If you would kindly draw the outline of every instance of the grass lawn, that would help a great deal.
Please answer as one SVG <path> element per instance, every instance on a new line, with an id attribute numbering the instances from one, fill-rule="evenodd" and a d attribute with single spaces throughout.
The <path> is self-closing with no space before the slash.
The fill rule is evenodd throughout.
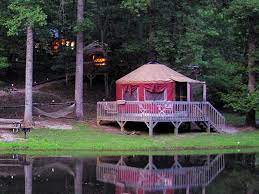
<path id="1" fill-rule="evenodd" d="M 29 139 L 25 140 L 22 139 L 15 142 L 0 142 L 0 147 L 1 151 L 10 151 L 18 153 L 27 151 L 31 152 L 35 151 L 39 152 L 50 151 L 63 151 L 67 152 L 82 151 L 86 152 L 89 151 L 111 151 L 115 153 L 134 152 L 138 151 L 141 153 L 154 151 L 197 150 L 204 150 L 229 149 L 239 150 L 246 148 L 252 148 L 259 151 L 259 131 L 248 132 L 244 132 L 232 135 L 228 134 L 219 134 L 213 133 L 209 134 L 205 133 L 198 133 L 192 134 L 188 133 L 175 136 L 173 134 L 159 135 L 152 137 L 142 135 L 140 136 L 133 136 L 121 134 L 108 133 L 100 130 L 92 129 L 89 126 L 77 125 L 74 130 L 64 130 L 42 129 L 34 129 L 29 135 Z M 17 135 L 23 137 L 23 133 Z"/>

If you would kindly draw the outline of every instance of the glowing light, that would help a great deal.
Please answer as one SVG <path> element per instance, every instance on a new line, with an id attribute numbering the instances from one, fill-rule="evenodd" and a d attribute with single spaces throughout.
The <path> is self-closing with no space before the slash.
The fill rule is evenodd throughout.
<path id="1" fill-rule="evenodd" d="M 72 41 L 71 43 L 71 47 L 75 47 L 75 41 Z"/>
<path id="2" fill-rule="evenodd" d="M 106 62 L 106 59 L 104 58 L 98 58 L 94 59 L 94 62 L 97 63 L 102 63 Z"/>
<path id="3" fill-rule="evenodd" d="M 66 43 L 66 42 L 64 38 L 63 39 L 62 38 L 60 42 L 61 44 L 63 47 Z"/>
<path id="4" fill-rule="evenodd" d="M 54 101 L 56 100 L 52 100 L 52 103 L 56 102 Z"/>
<path id="5" fill-rule="evenodd" d="M 59 41 L 55 40 L 53 44 L 53 49 L 56 50 L 59 48 Z"/>
<path id="6" fill-rule="evenodd" d="M 105 63 L 97 63 L 94 65 L 99 66 L 105 66 L 107 64 Z"/>
<path id="7" fill-rule="evenodd" d="M 69 47 L 70 45 L 70 41 L 66 41 L 66 46 Z"/>

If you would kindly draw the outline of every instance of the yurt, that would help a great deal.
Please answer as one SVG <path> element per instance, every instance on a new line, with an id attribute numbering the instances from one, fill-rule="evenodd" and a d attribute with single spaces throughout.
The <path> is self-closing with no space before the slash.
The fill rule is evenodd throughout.
<path id="1" fill-rule="evenodd" d="M 116 100 L 135 101 L 184 101 L 191 100 L 192 96 L 191 87 L 192 84 L 202 84 L 203 82 L 198 81 L 185 76 L 162 64 L 156 63 L 149 63 L 144 65 L 143 65 L 135 70 L 116 81 Z"/>

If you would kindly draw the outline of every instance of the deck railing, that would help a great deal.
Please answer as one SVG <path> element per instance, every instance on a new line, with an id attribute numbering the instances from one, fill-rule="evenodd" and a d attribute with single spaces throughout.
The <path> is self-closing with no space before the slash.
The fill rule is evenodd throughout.
<path id="1" fill-rule="evenodd" d="M 140 121 L 144 122 L 148 121 L 161 122 L 177 122 L 200 121 L 207 121 L 215 128 L 219 129 L 219 130 L 223 128 L 225 124 L 225 120 L 223 116 L 208 102 L 189 102 L 183 101 L 163 102 L 131 101 L 127 101 L 123 103 L 115 101 L 109 102 L 97 102 L 97 120 L 99 121 L 103 120 L 114 121 Z"/>
<path id="2" fill-rule="evenodd" d="M 218 155 L 209 163 L 203 166 L 189 167 L 185 167 L 166 169 L 143 169 L 122 165 L 118 165 L 107 163 L 98 163 L 96 170 L 97 180 L 104 182 L 115 184 L 119 182 L 123 182 L 129 187 L 140 187 L 146 190 L 162 190 L 166 188 L 170 188 L 179 189 L 183 188 L 190 187 L 206 186 L 211 183 L 220 172 L 224 169 L 225 165 L 224 159 L 224 155 Z"/>

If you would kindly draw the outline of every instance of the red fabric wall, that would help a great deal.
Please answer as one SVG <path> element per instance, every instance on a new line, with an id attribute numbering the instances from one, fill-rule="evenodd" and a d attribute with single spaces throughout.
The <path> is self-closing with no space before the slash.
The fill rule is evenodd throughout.
<path id="1" fill-rule="evenodd" d="M 175 82 L 166 82 L 164 83 L 148 83 L 130 84 L 116 84 L 116 100 L 123 100 L 123 92 L 126 90 L 130 92 L 135 91 L 137 88 L 138 90 L 139 100 L 142 101 L 144 101 L 144 94 L 145 90 L 147 90 L 153 92 L 161 92 L 165 90 L 167 90 L 167 100 L 170 101 L 174 101 L 175 99 Z"/>

